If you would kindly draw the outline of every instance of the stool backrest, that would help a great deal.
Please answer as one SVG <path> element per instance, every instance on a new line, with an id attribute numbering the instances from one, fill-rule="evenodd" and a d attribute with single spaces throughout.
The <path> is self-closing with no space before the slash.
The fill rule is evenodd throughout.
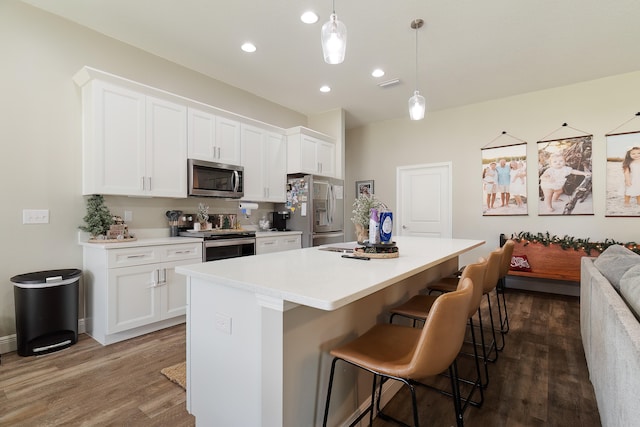
<path id="1" fill-rule="evenodd" d="M 485 258 L 480 258 L 477 263 L 467 265 L 463 270 L 458 285 L 460 285 L 465 278 L 470 278 L 473 283 L 473 294 L 469 311 L 469 317 L 474 315 L 481 303 L 483 294 L 483 285 L 488 262 Z"/>
<path id="2" fill-rule="evenodd" d="M 502 247 L 503 252 L 502 257 L 501 264 L 500 273 L 499 277 L 501 278 L 507 275 L 509 271 L 512 257 L 515 245 L 515 242 L 509 238 Z"/>
<path id="3" fill-rule="evenodd" d="M 404 378 L 417 379 L 438 374 L 446 370 L 456 358 L 462 346 L 464 340 L 470 304 L 473 296 L 473 283 L 470 278 L 465 278 L 459 285 L 456 291 L 440 295 L 435 301 L 431 308 L 415 350 L 412 354 L 412 359 L 407 365 Z"/>
<path id="4" fill-rule="evenodd" d="M 503 254 L 502 247 L 491 252 L 488 258 L 486 271 L 483 286 L 483 290 L 485 294 L 491 292 L 495 288 L 500 277 L 500 271 Z"/>

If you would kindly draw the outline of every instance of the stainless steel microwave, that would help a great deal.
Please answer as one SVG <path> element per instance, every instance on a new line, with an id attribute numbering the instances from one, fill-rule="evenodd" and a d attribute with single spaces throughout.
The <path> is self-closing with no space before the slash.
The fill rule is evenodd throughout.
<path id="1" fill-rule="evenodd" d="M 229 165 L 192 159 L 188 159 L 188 195 L 202 197 L 236 198 L 240 198 L 244 196 L 243 183 L 244 168 L 241 166 Z"/>

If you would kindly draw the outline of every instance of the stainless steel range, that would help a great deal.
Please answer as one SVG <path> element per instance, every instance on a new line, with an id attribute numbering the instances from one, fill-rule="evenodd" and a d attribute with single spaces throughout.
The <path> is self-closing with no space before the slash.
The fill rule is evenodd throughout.
<path id="1" fill-rule="evenodd" d="M 180 230 L 179 236 L 202 238 L 203 242 L 203 262 L 246 256 L 255 255 L 256 240 L 255 231 L 251 231 L 239 229 L 231 229 L 217 228 L 212 230 L 198 231 L 193 231 L 193 218 L 196 216 L 192 214 L 183 214 L 179 219 L 178 226 Z"/>
<path id="2" fill-rule="evenodd" d="M 198 231 L 199 232 L 187 231 L 181 231 L 179 236 L 194 237 L 199 237 L 203 239 L 203 262 L 206 262 L 237 257 L 255 255 L 255 248 L 256 244 L 255 231 L 235 230 L 226 230 L 222 229 L 220 230 Z"/>

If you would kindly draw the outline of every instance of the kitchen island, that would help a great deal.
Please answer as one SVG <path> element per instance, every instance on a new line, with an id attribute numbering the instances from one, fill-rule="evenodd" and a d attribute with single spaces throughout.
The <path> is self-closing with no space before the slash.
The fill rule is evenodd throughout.
<path id="1" fill-rule="evenodd" d="M 328 350 L 361 334 L 375 323 L 388 321 L 387 309 L 423 289 L 427 283 L 456 270 L 459 255 L 485 243 L 477 240 L 420 238 L 399 236 L 395 238 L 400 254 L 399 258 L 362 260 L 344 259 L 340 253 L 312 248 L 177 267 L 176 272 L 187 275 L 187 410 L 195 416 L 198 425 L 311 426 L 321 424 L 331 359 Z M 335 381 L 331 425 L 353 418 L 368 399 L 370 378 L 348 368 Z"/>

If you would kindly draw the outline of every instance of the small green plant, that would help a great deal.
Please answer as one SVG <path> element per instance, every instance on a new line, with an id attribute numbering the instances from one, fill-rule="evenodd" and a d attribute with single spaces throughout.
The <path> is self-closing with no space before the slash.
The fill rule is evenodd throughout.
<path id="1" fill-rule="evenodd" d="M 83 219 L 85 221 L 85 225 L 79 227 L 80 230 L 90 233 L 93 238 L 103 235 L 105 236 L 113 223 L 113 218 L 108 208 L 104 204 L 104 199 L 102 195 L 92 195 L 87 200 L 87 213 Z"/>

